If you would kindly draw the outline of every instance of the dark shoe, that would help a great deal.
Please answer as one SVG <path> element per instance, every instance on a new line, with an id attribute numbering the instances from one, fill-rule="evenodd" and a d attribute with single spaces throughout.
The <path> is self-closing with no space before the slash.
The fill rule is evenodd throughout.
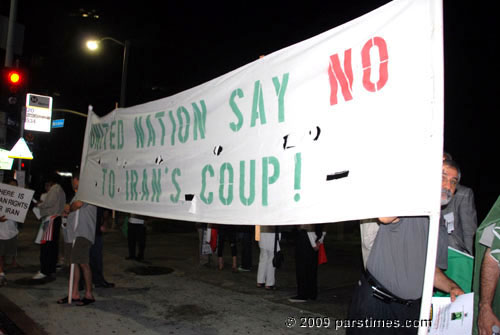
<path id="1" fill-rule="evenodd" d="M 79 306 L 85 306 L 87 305 L 95 302 L 95 299 L 92 299 L 85 298 L 81 299 L 79 302 L 78 301 L 76 305 Z"/>
<path id="2" fill-rule="evenodd" d="M 94 284 L 94 287 L 97 288 L 111 288 L 115 287 L 115 284 L 114 283 L 110 283 L 106 281 L 105 281 L 102 283 Z"/>
<path id="3" fill-rule="evenodd" d="M 128 260 L 134 260 L 137 258 L 134 256 L 129 256 L 124 259 Z"/>
<path id="4" fill-rule="evenodd" d="M 276 286 L 274 285 L 272 286 L 266 286 L 265 289 L 268 290 L 276 290 Z"/>
<path id="5" fill-rule="evenodd" d="M 261 288 L 265 287 L 265 283 L 257 283 L 257 288 Z"/>
<path id="6" fill-rule="evenodd" d="M 61 299 L 57 300 L 57 304 L 66 304 L 70 301 L 69 300 L 68 296 L 65 297 Z M 76 303 L 80 301 L 80 299 L 71 299 L 73 300 L 71 301 Z"/>

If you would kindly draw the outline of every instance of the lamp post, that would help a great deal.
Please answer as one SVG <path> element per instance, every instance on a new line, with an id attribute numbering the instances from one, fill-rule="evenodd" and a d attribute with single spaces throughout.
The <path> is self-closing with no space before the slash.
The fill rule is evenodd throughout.
<path id="1" fill-rule="evenodd" d="M 104 37 L 98 40 L 88 40 L 86 45 L 89 50 L 94 51 L 98 49 L 100 45 L 100 43 L 106 40 L 109 40 L 120 45 L 124 48 L 122 70 L 121 86 L 120 95 L 120 103 L 119 107 L 125 107 L 126 99 L 127 74 L 128 60 L 129 57 L 130 41 L 126 40 L 124 43 L 111 37 Z"/>

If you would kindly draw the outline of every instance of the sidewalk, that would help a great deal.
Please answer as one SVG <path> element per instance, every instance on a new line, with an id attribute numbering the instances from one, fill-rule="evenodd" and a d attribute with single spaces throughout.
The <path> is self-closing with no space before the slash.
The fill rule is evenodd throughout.
<path id="1" fill-rule="evenodd" d="M 289 317 L 294 317 L 300 323 L 300 316 L 328 317 L 333 329 L 335 320 L 345 318 L 352 290 L 360 275 L 361 260 L 359 240 L 354 236 L 347 240 L 337 241 L 336 227 L 329 223 L 325 245 L 329 262 L 318 267 L 319 293 L 317 300 L 305 303 L 290 303 L 287 299 L 296 294 L 293 240 L 284 241 L 281 245 L 285 255 L 285 265 L 276 272 L 278 290 L 270 291 L 256 287 L 256 273 L 259 251 L 257 243 L 253 244 L 253 269 L 249 272 L 231 273 L 229 249 L 225 254 L 226 267 L 221 272 L 215 268 L 215 258 L 212 267 L 198 266 L 198 234 L 193 223 L 163 220 L 148 227 L 145 263 L 124 260 L 127 253 L 127 240 L 119 230 L 104 234 L 104 266 L 106 279 L 116 284 L 115 288 L 94 290 L 96 303 L 83 307 L 72 305 L 57 305 L 56 300 L 67 295 L 68 285 L 68 269 L 58 272 L 55 278 L 34 285 L 30 278 L 39 270 L 39 246 L 33 243 L 38 225 L 30 215 L 24 224 L 19 239 L 18 262 L 23 265 L 22 269 L 7 270 L 8 285 L 0 288 L 0 330 L 2 325 L 2 313 L 26 334 L 209 334 L 316 333 L 322 329 L 301 328 L 297 325 L 289 329 L 285 324 Z M 344 330 L 338 330 L 334 334 L 344 334 Z M 321 319 L 323 326 L 329 320 Z"/>

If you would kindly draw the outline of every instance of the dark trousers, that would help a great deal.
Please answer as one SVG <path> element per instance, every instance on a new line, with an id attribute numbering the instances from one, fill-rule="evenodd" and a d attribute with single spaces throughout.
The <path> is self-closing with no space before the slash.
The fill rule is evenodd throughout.
<path id="1" fill-rule="evenodd" d="M 103 261 L 102 250 L 103 246 L 102 241 L 102 235 L 96 235 L 94 243 L 90 249 L 90 254 L 89 263 L 91 268 L 92 274 L 92 282 L 95 284 L 103 284 L 105 281 L 103 274 Z"/>
<path id="2" fill-rule="evenodd" d="M 224 245 L 227 240 L 230 244 L 231 250 L 231 256 L 237 256 L 237 241 L 236 232 L 233 227 L 229 227 L 225 226 L 223 228 L 221 224 L 218 228 L 218 235 L 217 252 L 217 256 L 219 257 L 223 257 Z"/>
<path id="3" fill-rule="evenodd" d="M 135 259 L 136 253 L 136 246 L 138 246 L 138 251 L 137 258 L 142 259 L 144 258 L 144 253 L 146 242 L 146 228 L 144 224 L 136 224 L 128 223 L 128 245 L 129 257 L 134 257 Z"/>
<path id="4" fill-rule="evenodd" d="M 346 334 L 350 335 L 367 334 L 383 335 L 388 334 L 417 334 L 418 328 L 413 327 L 413 321 L 419 319 L 420 303 L 415 303 L 409 306 L 394 302 L 388 303 L 373 297 L 371 285 L 368 282 L 365 275 L 363 275 L 357 287 L 355 288 L 348 315 L 348 320 L 366 320 L 368 326 L 360 327 L 352 327 L 346 328 Z M 400 327 L 395 327 L 396 322 L 400 324 Z M 390 326 L 386 325 L 391 322 Z M 406 323 L 408 319 L 409 324 Z"/>
<path id="5" fill-rule="evenodd" d="M 295 256 L 297 287 L 297 296 L 304 299 L 316 299 L 317 295 L 317 281 L 318 259 L 318 252 L 313 249 L 310 242 L 307 232 L 304 230 L 298 230 L 297 234 Z"/>
<path id="6" fill-rule="evenodd" d="M 58 258 L 59 246 L 59 238 L 61 222 L 61 217 L 57 217 L 59 218 L 54 219 L 53 228 L 53 232 L 52 241 L 48 241 L 41 245 L 40 254 L 40 266 L 41 264 L 40 272 L 46 275 L 52 274 L 56 272 L 56 266 Z"/>
<path id="7" fill-rule="evenodd" d="M 252 267 L 252 249 L 253 235 L 252 226 L 245 226 L 243 230 L 240 234 L 240 239 L 242 247 L 241 262 L 241 266 L 242 268 L 250 270 Z"/>

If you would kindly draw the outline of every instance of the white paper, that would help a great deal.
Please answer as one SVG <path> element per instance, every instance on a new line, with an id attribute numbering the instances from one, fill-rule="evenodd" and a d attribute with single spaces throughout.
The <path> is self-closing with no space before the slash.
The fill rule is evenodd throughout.
<path id="1" fill-rule="evenodd" d="M 33 207 L 33 209 L 32 210 L 38 220 L 42 219 L 41 218 L 41 213 L 39 208 L 37 207 Z"/>
<path id="2" fill-rule="evenodd" d="M 451 234 L 454 230 L 454 216 L 453 212 L 449 212 L 451 213 L 448 213 L 443 216 L 445 221 L 447 224 L 447 228 L 448 234 Z"/>
<path id="3" fill-rule="evenodd" d="M 38 230 L 37 234 L 35 238 L 34 243 L 39 244 L 41 244 L 41 241 L 43 233 L 43 223 L 41 223 Z"/>
<path id="4" fill-rule="evenodd" d="M 432 324 L 429 330 L 429 335 L 470 335 L 472 332 L 474 300 L 474 293 L 469 293 L 458 296 L 456 300 L 452 303 L 450 297 L 432 297 Z"/>

